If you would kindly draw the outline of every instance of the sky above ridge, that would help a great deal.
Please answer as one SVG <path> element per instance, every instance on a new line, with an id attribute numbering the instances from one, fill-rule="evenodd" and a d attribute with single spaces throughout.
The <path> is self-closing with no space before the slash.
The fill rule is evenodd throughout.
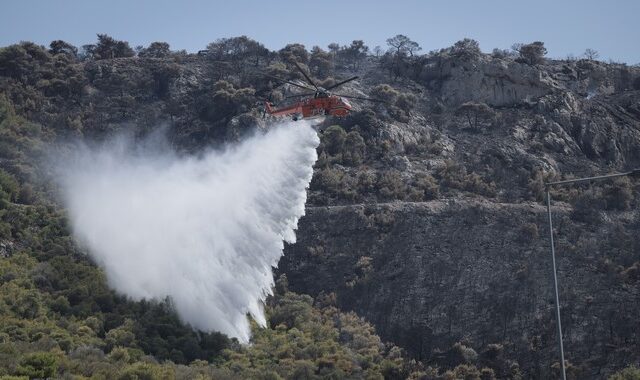
<path id="1" fill-rule="evenodd" d="M 238 0 L 234 1 L 195 0 L 177 1 L 155 0 L 119 0 L 101 1 L 59 0 L 55 1 L 16 0 L 3 2 L 0 6 L 0 47 L 21 41 L 31 41 L 45 45 L 58 38 L 78 46 L 95 42 L 97 33 L 105 33 L 115 38 L 128 41 L 132 47 L 156 41 L 168 42 L 172 49 L 196 52 L 218 38 L 246 35 L 257 40 L 272 50 L 280 49 L 288 43 L 299 42 L 310 48 L 315 45 L 325 48 L 330 43 L 348 44 L 355 39 L 361 39 L 372 48 L 378 45 L 386 49 L 386 38 L 403 33 L 419 43 L 425 52 L 446 47 L 465 37 L 478 40 L 483 51 L 489 52 L 494 48 L 506 49 L 516 42 L 544 41 L 551 58 L 564 58 L 568 55 L 580 56 L 587 47 L 597 50 L 602 60 L 611 60 L 633 64 L 640 63 L 640 1 L 632 0 L 598 1 L 594 0 L 536 1 L 500 0 L 477 1 L 469 0 L 440 1 L 414 0 L 378 1 L 344 0 L 296 1 L 281 0 L 263 1 Z"/>

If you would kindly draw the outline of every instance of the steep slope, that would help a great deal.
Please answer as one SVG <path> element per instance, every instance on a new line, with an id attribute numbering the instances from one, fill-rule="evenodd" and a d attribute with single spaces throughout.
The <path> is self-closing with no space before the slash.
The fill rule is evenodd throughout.
<path id="1" fill-rule="evenodd" d="M 451 358 L 455 343 L 460 342 L 482 353 L 501 345 L 505 361 L 498 375 L 508 377 L 514 361 L 532 378 L 548 378 L 557 359 L 547 226 L 542 201 L 543 180 L 637 168 L 640 164 L 640 92 L 631 88 L 631 78 L 638 76 L 637 69 L 585 61 L 574 62 L 552 61 L 541 67 L 483 55 L 467 61 L 443 56 L 428 59 L 416 82 L 396 85 L 402 91 L 413 91 L 419 99 L 410 120 L 381 124 L 377 139 L 388 142 L 389 151 L 366 163 L 367 168 L 337 168 L 328 167 L 320 170 L 341 178 L 340 186 L 352 186 L 354 192 L 340 193 L 330 181 L 316 181 L 312 191 L 331 195 L 318 198 L 329 207 L 311 207 L 300 228 L 301 241 L 288 249 L 279 269 L 288 274 L 294 289 L 312 294 L 336 292 L 341 307 L 356 311 L 374 323 L 382 336 L 407 348 L 427 363 L 449 366 L 466 362 L 477 363 L 483 359 Z M 638 361 L 638 336 L 635 329 L 638 306 L 638 245 L 634 238 L 640 224 L 638 205 L 639 182 L 635 179 L 554 191 L 565 346 L 573 375 L 582 378 L 599 378 L 624 365 Z M 363 172 L 378 171 L 374 186 L 363 181 Z M 388 169 L 396 176 L 389 182 Z M 352 123 L 341 123 L 349 131 Z"/>
<path id="2" fill-rule="evenodd" d="M 447 49 L 424 56 L 369 57 L 350 62 L 316 52 L 309 56 L 291 49 L 250 58 L 230 52 L 216 57 L 169 53 L 164 56 L 82 60 L 26 43 L 0 50 L 1 157 L 3 199 L 2 260 L 30 257 L 37 271 L 24 274 L 28 281 L 4 272 L 2 286 L 22 285 L 25 305 L 32 305 L 27 294 L 43 295 L 34 315 L 20 305 L 9 342 L 19 354 L 58 347 L 66 356 L 85 343 L 98 349 L 89 356 L 113 351 L 106 338 L 122 339 L 133 363 L 144 353 L 183 364 L 196 359 L 214 360 L 230 343 L 220 336 L 191 334 L 170 312 L 170 304 L 132 304 L 107 289 L 97 270 L 73 244 L 42 168 L 35 164 L 48 144 L 72 138 L 101 139 L 125 130 L 140 137 L 163 127 L 176 148 L 187 155 L 205 147 L 239 139 L 265 125 L 254 92 L 262 96 L 272 88 L 261 72 L 297 77 L 287 62 L 293 53 L 324 84 L 358 73 L 362 78 L 347 85 L 343 92 L 384 98 L 385 104 L 354 103 L 355 111 L 345 119 L 325 119 L 305 216 L 301 221 L 296 245 L 288 246 L 278 271 L 287 277 L 290 289 L 316 297 L 366 318 L 386 340 L 398 344 L 425 365 L 412 367 L 402 360 L 390 373 L 381 370 L 400 354 L 382 348 L 350 370 L 357 378 L 372 359 L 384 377 L 403 376 L 415 369 L 427 378 L 463 376 L 466 370 L 480 377 L 479 367 L 501 378 L 549 378 L 557 362 L 546 224 L 542 199 L 544 181 L 640 167 L 640 70 L 636 67 L 583 60 L 527 63 L 515 57 Z M 639 225 L 639 181 L 627 180 L 553 191 L 558 240 L 559 272 L 566 349 L 572 377 L 599 378 L 640 360 L 637 324 L 640 257 L 636 236 Z M 288 376 L 298 370 L 320 376 L 323 368 L 350 369 L 327 364 L 324 350 L 310 362 L 298 363 L 279 375 Z M 65 318 L 75 318 L 61 329 L 73 332 L 39 347 L 38 332 Z M 292 337 L 293 320 L 283 331 L 274 326 L 266 333 L 266 347 Z M 257 370 L 242 350 L 226 359 L 243 363 L 246 377 Z M 38 320 L 28 334 L 21 334 L 20 319 Z M 341 331 L 333 344 L 350 342 L 348 331 Z M 286 87 L 272 91 L 276 98 L 293 93 Z M 323 314 L 341 330 L 332 310 Z M 297 300 L 287 316 L 294 319 L 300 305 Z M 303 360 L 305 349 L 292 354 L 295 360 Z M 90 286 L 74 278 L 94 279 Z M 309 350 L 321 343 L 312 340 Z"/>
<path id="3" fill-rule="evenodd" d="M 640 92 L 631 89 L 630 77 L 638 76 L 637 69 L 591 62 L 551 62 L 539 67 L 484 55 L 468 61 L 439 57 L 428 60 L 419 78 L 426 87 L 414 83 L 396 86 L 405 91 L 413 90 L 419 100 L 408 124 L 396 120 L 381 126 L 377 138 L 387 142 L 391 150 L 366 163 L 368 168 L 337 168 L 344 173 L 339 186 L 353 186 L 353 192 L 339 193 L 329 181 L 316 181 L 312 191 L 332 195 L 318 198 L 329 207 L 312 207 L 301 223 L 299 244 L 289 247 L 280 267 L 296 290 L 316 294 L 336 291 L 340 307 L 356 311 L 374 323 L 382 336 L 403 346 L 428 363 L 450 366 L 466 360 L 450 356 L 456 341 L 483 353 L 500 343 L 506 360 L 499 375 L 509 377 L 510 360 L 518 362 L 526 376 L 547 378 L 557 357 L 547 227 L 542 199 L 543 180 L 631 169 L 640 166 Z M 639 181 L 633 179 L 554 191 L 565 346 L 572 373 L 580 378 L 599 378 L 616 368 L 638 361 L 638 336 L 634 328 L 638 311 L 638 245 L 634 238 L 640 224 L 638 208 Z M 362 182 L 364 171 L 378 171 L 374 186 Z M 384 191 L 388 186 L 387 170 L 394 170 L 392 192 Z M 330 165 L 320 171 L 340 177 Z M 420 201 L 436 198 L 437 189 L 442 199 L 424 203 Z M 415 181 L 425 175 L 429 181 Z M 348 131 L 352 123 L 342 123 Z"/>
<path id="4" fill-rule="evenodd" d="M 280 267 L 296 290 L 317 294 L 334 291 L 338 296 L 338 305 L 357 312 L 375 325 L 382 336 L 406 348 L 428 363 L 446 366 L 461 364 L 446 354 L 456 343 L 461 342 L 481 353 L 490 349 L 492 344 L 501 344 L 506 361 L 499 375 L 507 377 L 511 370 L 508 360 L 517 361 L 525 373 L 537 378 L 549 376 L 549 363 L 556 359 L 550 258 L 545 227 L 546 209 L 534 203 L 504 204 L 484 201 L 447 199 L 421 203 L 394 203 L 385 205 L 321 207 L 309 209 L 301 225 L 298 243 L 288 249 Z M 555 215 L 559 227 L 558 250 L 565 347 L 568 359 L 581 370 L 582 377 L 600 377 L 605 372 L 635 360 L 636 316 L 639 312 L 637 278 L 627 270 L 615 269 L 617 265 L 630 265 L 636 260 L 637 242 L 622 226 L 631 216 L 627 214 L 610 215 L 610 220 L 601 224 L 575 224 L 568 216 L 567 206 L 559 206 Z M 630 230 L 638 230 L 638 221 L 635 215 Z"/>

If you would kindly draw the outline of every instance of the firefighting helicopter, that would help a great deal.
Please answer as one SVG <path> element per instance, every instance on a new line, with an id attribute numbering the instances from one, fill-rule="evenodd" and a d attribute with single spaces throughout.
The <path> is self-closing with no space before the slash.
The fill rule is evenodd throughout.
<path id="1" fill-rule="evenodd" d="M 302 98 L 292 104 L 281 108 L 276 108 L 269 100 L 265 100 L 265 112 L 273 116 L 286 116 L 290 115 L 294 121 L 303 119 L 329 115 L 340 117 L 346 116 L 351 111 L 352 107 L 347 99 L 356 99 L 377 102 L 384 102 L 381 100 L 364 97 L 344 95 L 332 93 L 329 91 L 359 78 L 360 77 L 356 76 L 346 79 L 326 88 L 318 86 L 300 66 L 297 62 L 293 61 L 294 65 L 302 74 L 310 86 L 306 84 L 294 82 L 266 74 L 263 75 L 279 81 L 308 91 L 304 93 L 288 96 L 283 99 Z"/>

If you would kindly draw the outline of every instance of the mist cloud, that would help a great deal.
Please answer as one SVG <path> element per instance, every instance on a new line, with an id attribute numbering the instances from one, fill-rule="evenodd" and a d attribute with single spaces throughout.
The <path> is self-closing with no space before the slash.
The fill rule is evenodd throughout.
<path id="1" fill-rule="evenodd" d="M 106 272 L 110 286 L 134 299 L 171 298 L 181 318 L 195 328 L 206 331 L 217 330 L 246 343 L 250 337 L 247 312 L 261 324 L 266 324 L 261 302 L 271 290 L 273 282 L 272 266 L 276 266 L 283 250 L 283 241 L 294 242 L 298 219 L 303 215 L 307 188 L 311 179 L 318 138 L 314 130 L 305 123 L 298 122 L 277 126 L 265 134 L 257 135 L 223 151 L 212 151 L 200 157 L 180 157 L 171 152 L 136 148 L 125 139 L 110 142 L 97 148 L 78 147 L 71 158 L 57 160 L 58 176 L 75 237 Z"/>

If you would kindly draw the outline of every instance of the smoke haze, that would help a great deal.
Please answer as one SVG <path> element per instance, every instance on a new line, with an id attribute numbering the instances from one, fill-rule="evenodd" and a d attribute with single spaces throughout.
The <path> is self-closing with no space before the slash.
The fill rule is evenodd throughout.
<path id="1" fill-rule="evenodd" d="M 307 188 L 312 176 L 312 166 L 316 159 L 317 134 L 307 123 L 299 122 L 281 125 L 222 151 L 211 151 L 197 158 L 184 158 L 166 150 L 162 152 L 136 147 L 127 139 L 118 139 L 97 148 L 78 147 L 71 158 L 57 160 L 58 175 L 75 236 L 104 270 L 112 287 L 134 299 L 171 298 L 180 317 L 195 328 L 206 331 L 217 330 L 246 343 L 251 337 L 246 313 L 250 313 L 260 325 L 266 324 L 261 304 L 273 285 L 272 266 L 276 266 L 283 249 L 283 241 L 294 242 L 298 219 L 303 215 Z"/>

